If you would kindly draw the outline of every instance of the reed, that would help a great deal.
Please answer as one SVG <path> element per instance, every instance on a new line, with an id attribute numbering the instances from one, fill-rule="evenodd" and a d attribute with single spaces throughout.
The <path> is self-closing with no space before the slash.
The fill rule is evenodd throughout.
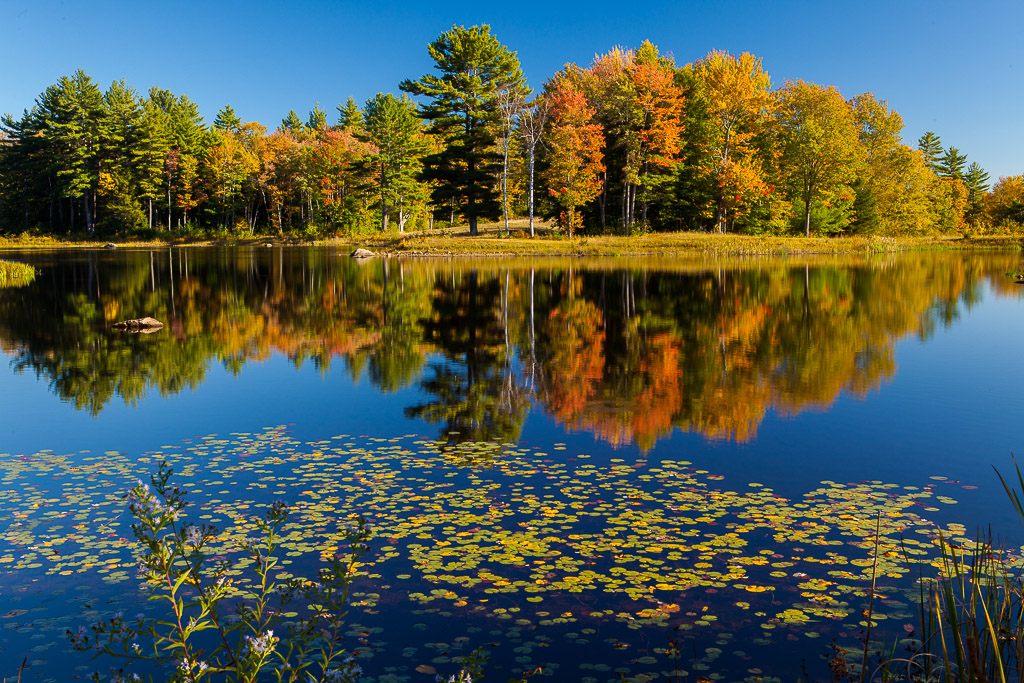
<path id="1" fill-rule="evenodd" d="M 940 566 L 935 577 L 905 552 L 904 557 L 913 574 L 917 575 L 918 595 L 918 641 L 903 657 L 890 650 L 865 680 L 902 681 L 1001 683 L 1020 680 L 1024 657 L 1024 586 L 1020 560 L 1001 547 L 989 531 L 971 543 L 958 544 L 943 536 L 938 539 Z M 1024 506 L 1019 492 L 1024 490 L 1024 476 L 1015 461 L 1016 481 L 1013 486 L 997 470 L 997 474 L 1020 519 L 1024 524 Z"/>

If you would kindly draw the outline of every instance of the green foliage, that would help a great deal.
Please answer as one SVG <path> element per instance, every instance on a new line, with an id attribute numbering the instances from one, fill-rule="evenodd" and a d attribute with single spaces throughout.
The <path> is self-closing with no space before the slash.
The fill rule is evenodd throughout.
<path id="1" fill-rule="evenodd" d="M 927 166 L 933 171 L 937 173 L 940 169 L 940 160 L 943 154 L 943 149 L 940 137 L 929 131 L 928 131 L 918 139 L 918 149 L 924 155 Z"/>
<path id="2" fill-rule="evenodd" d="M 376 151 L 368 155 L 365 161 L 371 169 L 371 176 L 377 184 L 381 217 L 381 230 L 386 233 L 391 212 L 396 210 L 401 233 L 416 206 L 424 202 L 426 193 L 418 178 L 421 167 L 421 158 L 427 149 L 427 142 L 421 130 L 416 107 L 405 94 L 399 99 L 390 94 L 378 94 L 366 102 L 363 139 L 373 145 Z"/>
<path id="3" fill-rule="evenodd" d="M 168 670 L 168 681 L 256 681 L 269 672 L 279 682 L 354 682 L 362 669 L 336 644 L 341 640 L 350 585 L 359 559 L 368 551 L 369 528 L 361 517 L 343 534 L 349 546 L 348 555 L 334 555 L 314 580 L 291 578 L 279 582 L 276 578 L 281 531 L 288 518 L 288 508 L 281 500 L 271 505 L 264 519 L 255 520 L 263 538 L 248 539 L 242 546 L 254 576 L 250 583 L 233 577 L 237 573 L 231 560 L 213 561 L 211 547 L 219 531 L 210 525 L 196 525 L 185 520 L 185 492 L 171 483 L 172 468 L 164 461 L 148 486 L 140 481 L 128 496 L 129 509 L 135 520 L 132 529 L 140 548 L 138 563 L 153 602 L 164 606 L 167 612 L 153 619 L 141 614 L 130 620 L 120 613 L 111 618 L 67 634 L 74 648 L 124 660 L 127 665 L 140 661 Z M 285 621 L 292 608 L 304 611 L 297 621 Z M 111 680 L 127 681 L 128 672 L 122 667 Z M 104 680 L 97 672 L 92 680 Z"/>
<path id="4" fill-rule="evenodd" d="M 439 36 L 427 49 L 441 75 L 427 74 L 417 81 L 404 80 L 399 87 L 410 94 L 428 97 L 431 101 L 422 108 L 421 116 L 431 123 L 429 132 L 445 142 L 443 150 L 424 158 L 424 178 L 435 183 L 432 192 L 433 201 L 438 208 L 455 200 L 469 223 L 471 233 L 476 235 L 478 218 L 496 218 L 500 213 L 497 191 L 489 180 L 496 175 L 498 165 L 493 128 L 498 118 L 497 96 L 500 91 L 524 87 L 524 78 L 516 53 L 511 52 L 492 35 L 488 25 L 466 28 L 457 26 Z"/>
<path id="5" fill-rule="evenodd" d="M 407 93 L 425 98 L 421 109 L 396 98 L 372 106 L 396 109 L 387 115 L 362 110 L 352 97 L 338 107 L 338 123 L 332 126 L 318 102 L 305 121 L 292 109 L 272 134 L 259 123 L 242 121 L 230 105 L 223 106 L 209 128 L 190 98 L 154 86 L 143 96 L 120 80 L 103 92 L 81 69 L 46 88 L 29 111 L 0 118 L 0 231 L 40 230 L 51 233 L 107 232 L 129 236 L 171 230 L 199 234 L 276 232 L 306 235 L 364 234 L 397 219 L 400 229 L 466 222 L 475 235 L 480 221 L 517 211 L 533 215 L 535 207 L 552 218 L 562 209 L 551 198 L 562 191 L 547 170 L 564 167 L 568 148 L 549 146 L 554 123 L 546 114 L 544 97 L 526 107 L 528 91 L 516 54 L 500 43 L 486 26 L 453 27 L 427 46 L 437 71 L 399 86 Z M 863 180 L 857 214 L 842 231 L 919 235 L 963 230 L 1015 229 L 1021 219 L 1017 199 L 988 196 L 988 175 L 953 146 L 945 151 L 938 136 L 930 131 L 919 138 L 916 152 L 902 142 L 903 118 L 870 92 L 845 99 L 836 89 L 799 81 L 774 91 L 758 57 L 716 52 L 681 68 L 646 40 L 636 49 L 613 48 L 586 68 L 571 67 L 575 87 L 595 113 L 591 125 L 599 125 L 603 170 L 594 177 L 599 190 L 573 209 L 583 227 L 635 235 L 662 228 L 781 234 L 801 215 L 808 235 L 815 203 L 832 204 Z M 392 117 L 402 106 L 426 122 L 413 133 L 407 113 Z M 398 152 L 383 140 L 406 136 Z M 818 209 L 818 223 L 840 229 Z M 954 181 L 963 181 L 967 199 L 962 199 Z M 538 170 L 548 182 L 534 187 Z"/>
<path id="6" fill-rule="evenodd" d="M 847 231 L 852 234 L 865 235 L 873 234 L 878 230 L 879 221 L 877 206 L 872 189 L 861 180 L 854 187 L 855 194 L 853 204 L 851 208 L 852 216 Z"/>
<path id="7" fill-rule="evenodd" d="M 962 180 L 964 177 L 964 168 L 967 159 L 966 155 L 960 154 L 959 150 L 955 147 L 951 146 L 945 153 L 939 161 L 937 173 L 940 177 Z"/>
<path id="8" fill-rule="evenodd" d="M 225 105 L 219 112 L 213 124 L 213 129 L 235 133 L 239 132 L 243 122 L 236 114 L 233 108 L 229 105 Z"/>

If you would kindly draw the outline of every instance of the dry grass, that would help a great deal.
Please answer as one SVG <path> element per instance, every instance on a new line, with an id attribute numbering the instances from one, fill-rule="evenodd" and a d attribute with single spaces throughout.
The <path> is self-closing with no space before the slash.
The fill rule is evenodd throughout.
<path id="1" fill-rule="evenodd" d="M 170 235 L 165 239 L 117 242 L 122 247 L 163 247 L 176 244 L 195 246 L 241 246 L 326 244 L 340 248 L 363 247 L 376 252 L 407 255 L 470 256 L 584 256 L 632 256 L 781 255 L 847 254 L 929 250 L 992 248 L 1021 248 L 1021 238 L 1008 236 L 964 238 L 942 236 L 897 238 L 867 237 L 828 238 L 824 237 L 723 235 L 691 232 L 666 232 L 632 236 L 581 236 L 570 238 L 555 231 L 552 225 L 542 221 L 536 221 L 536 237 L 530 238 L 527 218 L 510 221 L 511 236 L 505 236 L 503 222 L 480 224 L 478 236 L 471 236 L 467 226 L 385 235 L 378 233 L 318 240 L 297 236 L 265 236 L 229 238 L 182 238 Z M 0 237 L 0 249 L 103 248 L 107 242 L 88 240 L 62 240 L 47 236 L 25 235 L 14 237 Z"/>

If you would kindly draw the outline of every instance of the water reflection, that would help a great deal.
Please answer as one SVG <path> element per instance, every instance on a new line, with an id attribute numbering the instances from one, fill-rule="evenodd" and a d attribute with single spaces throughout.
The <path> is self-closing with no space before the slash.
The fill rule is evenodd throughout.
<path id="1" fill-rule="evenodd" d="M 62 400 L 96 416 L 116 397 L 131 405 L 155 392 L 165 397 L 202 384 L 213 362 L 240 374 L 248 363 L 281 353 L 298 367 L 308 362 L 327 373 L 336 359 L 353 378 L 365 377 L 383 393 L 417 385 L 421 399 L 405 408 L 406 415 L 433 423 L 445 440 L 516 440 L 530 408 L 539 407 L 567 429 L 591 432 L 612 443 L 649 447 L 677 427 L 717 439 L 750 440 L 769 409 L 783 414 L 828 408 L 842 392 L 862 396 L 895 375 L 894 342 L 911 334 L 925 339 L 978 301 L 984 280 L 1000 295 L 1020 295 L 1007 273 L 1018 266 L 1018 255 L 917 254 L 895 257 L 699 262 L 643 260 L 378 260 L 360 265 L 329 250 L 177 250 L 76 253 L 50 256 L 39 261 L 40 274 L 29 287 L 0 291 L 0 345 L 16 371 L 33 371 Z M 168 323 L 163 332 L 130 336 L 108 329 L 117 320 L 150 315 Z"/>

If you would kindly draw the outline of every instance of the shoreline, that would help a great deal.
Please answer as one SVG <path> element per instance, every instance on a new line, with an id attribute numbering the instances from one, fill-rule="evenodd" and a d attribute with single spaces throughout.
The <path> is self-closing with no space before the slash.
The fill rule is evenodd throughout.
<path id="1" fill-rule="evenodd" d="M 756 236 L 689 232 L 653 233 L 637 236 L 559 236 L 544 228 L 533 238 L 518 235 L 522 228 L 515 226 L 512 236 L 506 237 L 493 225 L 471 237 L 465 227 L 414 233 L 323 238 L 319 239 L 298 236 L 216 237 L 189 238 L 168 234 L 166 238 L 111 240 L 61 239 L 48 236 L 30 236 L 0 237 L 0 252 L 63 249 L 88 250 L 122 248 L 314 246 L 344 249 L 362 247 L 382 256 L 450 257 L 455 256 L 492 257 L 530 256 L 692 256 L 715 255 L 760 256 L 878 253 L 910 251 L 952 251 L 986 249 L 1024 249 L 1024 237 L 1012 235 L 969 237 L 838 237 Z"/>

